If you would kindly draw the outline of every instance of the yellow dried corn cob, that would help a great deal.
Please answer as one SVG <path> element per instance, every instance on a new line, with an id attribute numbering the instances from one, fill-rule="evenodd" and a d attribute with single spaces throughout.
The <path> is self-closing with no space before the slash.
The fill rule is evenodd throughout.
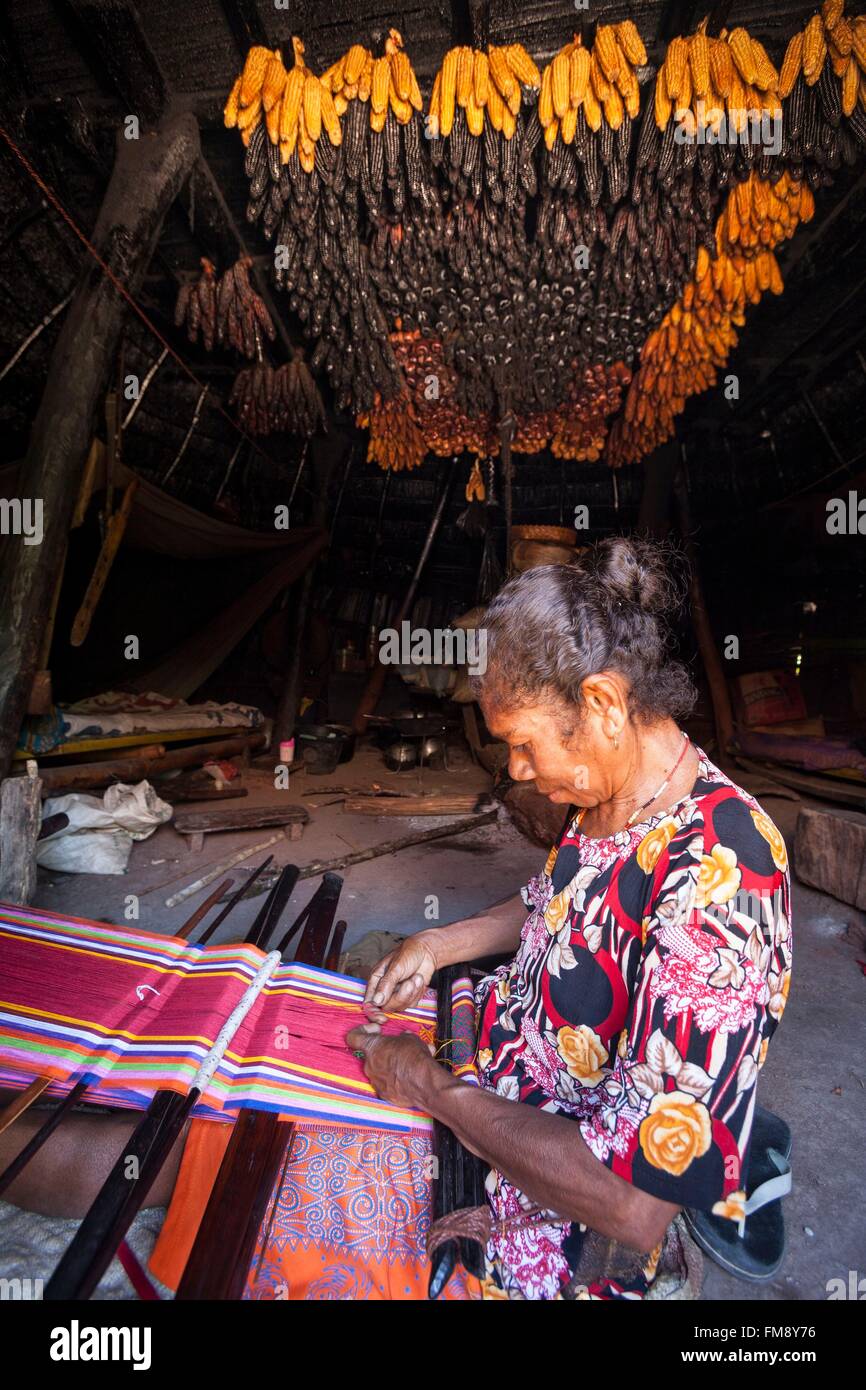
<path id="1" fill-rule="evenodd" d="M 564 51 L 560 51 L 553 59 L 551 67 L 551 91 L 553 107 L 557 117 L 561 119 L 570 105 L 570 82 L 569 59 Z"/>
<path id="2" fill-rule="evenodd" d="M 506 104 L 503 114 L 502 132 L 505 139 L 510 140 L 514 137 L 516 130 L 516 117 Z"/>
<path id="3" fill-rule="evenodd" d="M 832 43 L 841 55 L 848 56 L 852 51 L 854 39 L 854 27 L 843 17 L 836 24 L 832 32 Z"/>
<path id="4" fill-rule="evenodd" d="M 475 103 L 483 109 L 487 102 L 489 86 L 489 68 L 487 55 L 482 50 L 476 50 L 473 60 L 473 92 Z"/>
<path id="5" fill-rule="evenodd" d="M 342 129 L 332 94 L 326 88 L 322 87 L 321 94 L 321 121 L 332 145 L 339 146 L 342 141 Z"/>
<path id="6" fill-rule="evenodd" d="M 826 45 L 823 25 L 820 15 L 815 14 L 810 20 L 805 30 L 804 37 L 803 62 L 803 71 L 807 84 L 814 85 L 820 74 L 826 55 Z"/>
<path id="7" fill-rule="evenodd" d="M 629 63 L 636 67 L 646 66 L 647 61 L 647 54 L 644 44 L 634 23 L 630 20 L 625 20 L 615 26 L 616 34 L 619 44 Z"/>
<path id="8" fill-rule="evenodd" d="M 493 82 L 489 83 L 486 109 L 490 117 L 491 123 L 496 131 L 503 131 L 505 114 L 510 114 L 498 89 Z M 539 114 L 541 109 L 539 106 Z"/>
<path id="9" fill-rule="evenodd" d="M 748 85 L 754 85 L 756 78 L 756 64 L 750 36 L 744 28 L 738 26 L 729 35 L 728 42 L 734 62 L 744 82 Z"/>
<path id="10" fill-rule="evenodd" d="M 619 130 L 624 117 L 624 107 L 622 98 L 616 86 L 612 85 L 609 90 L 609 94 L 603 108 L 606 119 L 612 130 Z"/>
<path id="11" fill-rule="evenodd" d="M 758 40 L 752 39 L 751 43 L 753 56 L 755 60 L 756 72 L 756 86 L 764 91 L 774 90 L 778 87 L 779 79 L 779 74 L 770 59 L 764 47 Z"/>
<path id="12" fill-rule="evenodd" d="M 567 145 L 572 144 L 576 132 L 577 108 L 570 106 L 562 118 L 560 130 L 562 140 Z"/>
<path id="13" fill-rule="evenodd" d="M 368 56 L 368 51 L 362 44 L 353 44 L 347 52 L 344 58 L 343 76 L 345 83 L 350 85 L 358 82 Z"/>
<path id="14" fill-rule="evenodd" d="M 588 86 L 590 74 L 590 55 L 588 50 L 580 45 L 573 49 L 569 59 L 570 75 L 570 104 L 576 109 L 581 106 Z"/>
<path id="15" fill-rule="evenodd" d="M 590 61 L 590 81 L 597 99 L 602 103 L 607 99 L 611 85 L 604 73 L 597 55 L 593 49 Z"/>
<path id="16" fill-rule="evenodd" d="M 684 38 L 677 36 L 671 42 L 668 48 L 664 64 L 665 79 L 667 92 L 671 99 L 675 101 L 679 99 L 684 83 L 684 79 L 687 69 L 689 48 Z"/>
<path id="17" fill-rule="evenodd" d="M 470 91 L 469 97 L 465 109 L 468 129 L 472 135 L 479 136 L 483 133 L 484 117 L 484 106 L 479 105 L 475 98 L 474 91 Z"/>
<path id="18" fill-rule="evenodd" d="M 552 89 L 552 63 L 546 66 L 543 73 L 538 105 L 538 118 L 543 128 L 547 129 L 554 118 L 554 113 Z"/>
<path id="19" fill-rule="evenodd" d="M 672 111 L 672 103 L 667 90 L 665 65 L 661 65 L 658 70 L 656 79 L 654 99 L 655 119 L 658 128 L 663 131 L 666 127 Z"/>
<path id="20" fill-rule="evenodd" d="M 411 65 L 407 54 L 403 51 L 399 51 L 391 57 L 392 76 L 397 93 L 401 101 L 409 102 L 411 91 Z"/>
<path id="21" fill-rule="evenodd" d="M 303 95 L 305 83 L 305 69 L 295 66 L 288 74 L 281 107 L 280 130 L 280 139 L 285 140 L 289 138 L 290 130 L 296 125 Z"/>
<path id="22" fill-rule="evenodd" d="M 242 78 L 239 74 L 231 90 L 224 109 L 224 123 L 226 127 L 233 128 L 237 125 L 239 110 L 239 101 Z"/>
<path id="23" fill-rule="evenodd" d="M 853 56 L 846 60 L 846 68 L 842 80 L 842 109 L 845 116 L 850 118 L 856 106 L 859 86 L 859 68 Z"/>
<path id="24" fill-rule="evenodd" d="M 784 98 L 789 95 L 801 70 L 804 44 L 804 34 L 802 30 L 794 34 L 788 44 L 781 69 L 778 92 L 780 97 Z"/>
<path id="25" fill-rule="evenodd" d="M 249 106 L 260 95 L 266 69 L 273 56 L 270 49 L 258 45 L 252 47 L 247 54 L 242 75 L 240 94 L 240 106 Z"/>
<path id="26" fill-rule="evenodd" d="M 458 51 L 458 57 L 456 83 L 456 99 L 459 106 L 465 108 L 473 88 L 474 59 L 472 49 L 463 45 Z"/>
<path id="27" fill-rule="evenodd" d="M 373 113 L 380 114 L 387 112 L 389 85 L 390 87 L 390 62 L 387 55 L 374 59 L 370 99 Z"/>
<path id="28" fill-rule="evenodd" d="M 821 15 L 825 28 L 830 31 L 834 29 L 838 21 L 842 16 L 844 9 L 844 0 L 825 0 L 821 10 Z"/>
<path id="29" fill-rule="evenodd" d="M 287 74 L 282 62 L 281 58 L 272 56 L 266 67 L 262 90 L 262 101 L 265 112 L 270 112 L 272 108 L 280 99 L 285 86 Z"/>
<path id="30" fill-rule="evenodd" d="M 616 80 L 621 65 L 622 57 L 614 27 L 610 25 L 600 25 L 597 30 L 593 52 L 597 54 L 599 63 L 606 78 L 612 83 Z"/>
<path id="31" fill-rule="evenodd" d="M 538 68 L 534 61 L 521 44 L 517 43 L 506 46 L 505 53 L 512 72 L 520 84 L 537 90 L 540 86 L 541 76 Z"/>
<path id="32" fill-rule="evenodd" d="M 500 47 L 488 46 L 488 58 L 490 74 L 506 103 L 513 94 L 515 90 L 519 90 L 519 86 L 511 70 L 505 51 Z"/>
<path id="33" fill-rule="evenodd" d="M 321 102 L 322 86 L 317 76 L 308 70 L 304 84 L 303 99 L 303 108 L 305 122 L 310 139 L 314 142 L 318 140 L 321 133 Z"/>
<path id="34" fill-rule="evenodd" d="M 374 65 L 374 60 L 371 53 L 368 53 L 357 84 L 357 95 L 358 99 L 365 103 L 370 99 L 371 94 Z"/>
<path id="35" fill-rule="evenodd" d="M 602 110 L 594 91 L 591 83 L 589 83 L 583 101 L 583 109 L 588 126 L 594 133 L 600 129 L 602 121 Z"/>
<path id="36" fill-rule="evenodd" d="M 554 117 L 545 129 L 545 145 L 548 150 L 552 150 L 559 132 L 559 121 Z"/>
<path id="37" fill-rule="evenodd" d="M 854 54 L 861 70 L 866 72 L 866 19 L 861 24 L 859 15 L 852 28 L 852 45 Z M 840 26 L 837 26 L 837 35 Z"/>
<path id="38" fill-rule="evenodd" d="M 445 56 L 441 70 L 442 83 L 440 97 L 440 130 L 443 137 L 450 135 L 453 125 L 456 94 L 457 67 L 459 54 L 457 49 L 452 48 Z"/>
<path id="39" fill-rule="evenodd" d="M 237 125 L 242 132 L 251 131 L 259 119 L 262 111 L 261 99 L 257 96 L 249 105 L 241 107 L 238 114 Z"/>
<path id="40" fill-rule="evenodd" d="M 689 61 L 691 70 L 693 90 L 698 99 L 706 97 L 710 83 L 710 71 L 709 42 L 705 34 L 698 32 L 691 36 L 689 43 Z"/>
<path id="41" fill-rule="evenodd" d="M 723 101 L 730 96 L 733 73 L 733 61 L 730 49 L 726 41 L 722 39 L 714 39 L 710 45 L 710 68 L 712 82 Z"/>

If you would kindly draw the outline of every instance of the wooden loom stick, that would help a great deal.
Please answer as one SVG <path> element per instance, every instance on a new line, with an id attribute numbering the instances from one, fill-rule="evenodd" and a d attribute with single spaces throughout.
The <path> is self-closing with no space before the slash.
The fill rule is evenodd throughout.
<path id="1" fill-rule="evenodd" d="M 248 880 L 243 881 L 223 910 L 205 930 L 196 944 L 204 946 L 216 930 L 222 923 L 234 907 L 247 892 L 252 885 L 273 859 L 273 855 L 269 855 L 252 873 Z"/>
<path id="2" fill-rule="evenodd" d="M 89 1076 L 81 1079 L 51 1113 L 22 1149 L 0 1175 L 0 1197 L 49 1138 L 64 1117 L 85 1092 L 91 1081 Z"/>
<path id="3" fill-rule="evenodd" d="M 213 892 L 192 914 L 179 930 L 174 935 L 179 939 L 184 940 L 188 939 L 191 933 L 211 908 L 233 884 L 233 879 L 225 879 Z"/>
<path id="4" fill-rule="evenodd" d="M 38 1077 L 0 1113 L 0 1135 L 12 1125 L 35 1101 L 51 1083 L 51 1077 Z"/>
<path id="5" fill-rule="evenodd" d="M 228 1019 L 201 1065 L 186 1096 L 167 1090 L 158 1091 L 92 1204 L 47 1285 L 43 1296 L 49 1301 L 90 1298 L 137 1212 L 141 1209 L 154 1182 L 191 1111 L 205 1091 L 230 1042 L 281 960 L 278 952 L 270 952 Z M 130 1177 L 130 1159 L 136 1160 L 135 1176 Z"/>
<path id="6" fill-rule="evenodd" d="M 183 888 L 166 900 L 165 907 L 172 908 L 215 880 L 220 874 L 285 838 L 281 832 L 260 842 L 229 857 L 217 865 L 207 873 Z"/>
<path id="7" fill-rule="evenodd" d="M 238 1118 L 176 1294 L 177 1300 L 202 1299 L 231 1300 L 241 1296 L 269 1199 L 282 1164 L 287 1161 L 289 1148 L 294 1136 L 294 1124 L 282 1121 L 274 1113 L 244 1109 Z M 308 923 L 294 959 L 319 966 L 323 960 L 343 881 L 329 874 L 280 945 L 283 952 L 289 939 L 306 915 Z"/>

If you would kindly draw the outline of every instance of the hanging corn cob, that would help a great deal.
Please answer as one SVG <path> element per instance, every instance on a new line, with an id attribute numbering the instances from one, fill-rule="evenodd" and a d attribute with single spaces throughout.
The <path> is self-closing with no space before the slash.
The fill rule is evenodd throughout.
<path id="1" fill-rule="evenodd" d="M 538 90 L 541 79 L 536 65 L 520 44 L 490 46 L 486 52 L 465 46 L 452 49 L 446 55 L 434 81 L 428 117 L 428 133 L 433 139 L 450 137 L 457 113 L 462 109 L 470 133 L 477 138 L 483 134 L 485 114 L 495 130 L 511 141 L 515 133 L 524 91 Z"/>
<path id="2" fill-rule="evenodd" d="M 343 138 L 340 121 L 329 83 L 305 66 L 303 41 L 293 36 L 294 66 L 288 71 L 284 68 L 280 51 L 256 46 L 248 53 L 243 71 L 233 87 L 224 111 L 225 126 L 240 128 L 245 145 L 249 146 L 255 128 L 263 115 L 270 144 L 279 150 L 280 163 L 286 164 L 296 149 L 302 167 L 308 175 L 312 172 L 315 161 L 315 147 L 324 130 L 332 146 L 339 146 Z"/>
<path id="3" fill-rule="evenodd" d="M 292 360 L 276 368 L 265 362 L 243 369 L 236 378 L 229 401 L 236 409 L 240 423 L 253 434 L 266 435 L 279 431 L 283 431 L 309 438 L 326 422 L 323 402 L 301 353 L 297 353 Z"/>
<path id="4" fill-rule="evenodd" d="M 383 402 L 378 392 L 370 412 L 359 416 L 358 423 L 361 428 L 369 428 L 370 434 L 367 455 L 368 462 L 377 462 L 382 469 L 395 471 L 410 470 L 422 464 L 427 452 L 427 447 L 412 404 L 407 395 Z"/>
<path id="5" fill-rule="evenodd" d="M 696 128 L 711 127 L 717 132 L 723 120 L 736 135 L 747 127 L 749 120 L 766 112 L 774 116 L 780 114 L 779 75 L 761 44 L 749 36 L 745 29 L 737 28 L 729 33 L 724 29 L 718 38 L 707 36 L 707 18 L 693 35 L 672 39 L 657 77 L 655 93 L 655 120 L 659 129 L 664 130 L 672 116 L 682 122 L 684 112 L 692 112 Z"/>
<path id="6" fill-rule="evenodd" d="M 676 417 L 684 408 L 688 398 L 715 384 L 737 340 L 736 328 L 744 326 L 746 305 L 758 303 L 764 292 L 783 293 L 783 281 L 773 248 L 792 235 L 800 221 L 809 221 L 814 214 L 814 199 L 809 187 L 784 175 L 771 186 L 753 175 L 748 182 L 732 190 L 716 228 L 717 252 L 712 259 L 703 246 L 698 253 L 695 275 L 657 329 L 650 334 L 641 353 L 641 362 L 628 394 L 625 410 L 612 429 L 607 456 L 613 466 L 636 461 L 672 436 Z"/>

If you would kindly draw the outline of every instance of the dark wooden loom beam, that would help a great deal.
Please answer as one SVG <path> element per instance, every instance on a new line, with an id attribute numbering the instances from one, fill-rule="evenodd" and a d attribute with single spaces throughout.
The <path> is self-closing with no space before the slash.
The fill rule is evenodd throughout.
<path id="1" fill-rule="evenodd" d="M 115 1164 L 48 1283 L 44 1296 L 47 1301 L 86 1299 L 92 1294 L 135 1216 L 146 1200 L 149 1191 L 201 1094 L 193 1086 L 184 1097 L 168 1090 L 157 1092 Z M 285 867 L 245 939 L 250 943 L 264 947 L 297 881 L 297 866 Z M 136 1177 L 128 1177 L 129 1158 L 134 1158 L 139 1166 Z M 330 884 L 320 888 L 314 898 L 330 896 L 334 887 Z M 240 899 L 237 892 L 230 906 Z"/>
<path id="2" fill-rule="evenodd" d="M 231 1137 L 176 1296 L 178 1300 L 228 1300 L 241 1298 L 258 1236 L 280 1169 L 288 1160 L 295 1125 L 282 1121 L 274 1113 L 244 1109 L 233 1126 Z M 279 949 L 285 951 L 288 940 L 306 918 L 306 926 L 294 959 L 307 964 L 320 965 L 326 956 L 343 880 L 334 874 L 326 874 L 317 893 L 287 933 Z"/>

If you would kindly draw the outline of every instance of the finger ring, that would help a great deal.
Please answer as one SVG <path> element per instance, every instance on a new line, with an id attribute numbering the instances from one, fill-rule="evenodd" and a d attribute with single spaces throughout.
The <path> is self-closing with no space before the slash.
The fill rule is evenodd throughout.
<path id="1" fill-rule="evenodd" d="M 353 1054 L 357 1059 L 361 1060 L 365 1060 L 365 1053 L 360 1050 L 354 1050 Z"/>

